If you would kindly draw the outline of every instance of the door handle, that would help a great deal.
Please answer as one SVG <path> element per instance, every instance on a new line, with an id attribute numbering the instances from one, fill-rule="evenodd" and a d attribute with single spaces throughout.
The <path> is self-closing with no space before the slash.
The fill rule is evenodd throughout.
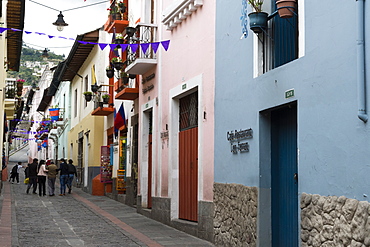
<path id="1" fill-rule="evenodd" d="M 295 172 L 293 177 L 296 183 L 298 182 L 298 174 L 296 173 Z"/>

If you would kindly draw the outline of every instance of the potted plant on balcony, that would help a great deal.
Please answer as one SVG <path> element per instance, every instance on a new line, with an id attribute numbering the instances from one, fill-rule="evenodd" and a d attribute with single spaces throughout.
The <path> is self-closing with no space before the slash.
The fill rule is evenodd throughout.
<path id="1" fill-rule="evenodd" d="M 121 70 L 123 67 L 124 63 L 123 63 L 121 58 L 117 57 L 113 57 L 111 60 L 111 62 L 115 68 L 117 70 Z"/>
<path id="2" fill-rule="evenodd" d="M 249 14 L 248 14 L 250 21 L 250 28 L 253 32 L 258 34 L 259 33 L 263 32 L 267 27 L 267 22 L 268 14 L 262 11 L 263 0 L 248 0 L 248 2 L 252 7 L 254 10 L 255 11 Z"/>
<path id="3" fill-rule="evenodd" d="M 123 15 L 125 13 L 127 8 L 126 7 L 126 6 L 123 1 L 119 1 L 117 4 L 119 10 Z"/>
<path id="4" fill-rule="evenodd" d="M 109 78 L 113 78 L 114 76 L 114 69 L 110 64 L 108 67 L 107 65 L 106 72 L 106 76 Z"/>
<path id="5" fill-rule="evenodd" d="M 21 89 L 23 89 L 23 85 L 25 82 L 25 80 L 23 79 L 19 79 L 16 81 L 17 89 L 23 90 Z"/>
<path id="6" fill-rule="evenodd" d="M 89 102 L 93 99 L 92 98 L 93 93 L 89 91 L 87 91 L 83 93 L 85 97 L 85 99 L 88 103 Z"/>
<path id="7" fill-rule="evenodd" d="M 112 5 L 114 6 L 110 6 L 112 7 L 107 9 L 109 11 L 109 15 L 113 21 L 116 20 L 121 20 L 121 13 L 118 12 L 118 7 L 116 5 Z"/>
<path id="8" fill-rule="evenodd" d="M 121 74 L 120 78 L 123 86 L 126 87 L 128 86 L 129 78 L 129 76 L 126 72 L 122 71 L 121 70 Z"/>
<path id="9" fill-rule="evenodd" d="M 293 17 L 294 14 L 296 9 L 296 0 L 277 0 L 276 2 L 278 13 L 281 19 L 282 18 L 289 18 Z"/>
<path id="10" fill-rule="evenodd" d="M 110 95 L 111 94 L 105 93 L 102 95 L 103 103 L 108 104 L 109 103 Z"/>
<path id="11" fill-rule="evenodd" d="M 114 41 L 115 44 L 123 44 L 124 42 L 123 35 L 121 33 L 117 33 Z"/>

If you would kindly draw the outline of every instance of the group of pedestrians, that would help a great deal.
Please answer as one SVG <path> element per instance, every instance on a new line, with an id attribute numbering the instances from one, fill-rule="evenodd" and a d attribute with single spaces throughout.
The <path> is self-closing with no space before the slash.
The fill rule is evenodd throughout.
<path id="1" fill-rule="evenodd" d="M 40 163 L 36 157 L 32 163 L 28 164 L 27 168 L 25 170 L 25 176 L 29 181 L 26 192 L 28 195 L 31 188 L 33 189 L 32 193 L 37 194 L 36 190 L 38 186 L 39 196 L 46 196 L 46 181 L 48 181 L 48 190 L 49 196 L 55 196 L 55 184 L 58 172 L 60 171 L 60 196 L 64 196 L 66 192 L 66 186 L 69 188 L 68 192 L 70 195 L 72 188 L 72 183 L 75 175 L 77 175 L 76 169 L 71 158 L 66 164 L 65 159 L 60 159 L 61 162 L 59 168 L 51 161 L 40 160 Z"/>

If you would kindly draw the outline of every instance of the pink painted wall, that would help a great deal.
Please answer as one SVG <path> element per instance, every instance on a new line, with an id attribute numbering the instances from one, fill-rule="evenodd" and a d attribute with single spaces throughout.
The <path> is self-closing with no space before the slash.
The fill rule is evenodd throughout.
<path id="1" fill-rule="evenodd" d="M 203 75 L 203 104 L 199 108 L 200 112 L 206 111 L 206 119 L 199 119 L 199 125 L 203 120 L 203 133 L 200 134 L 204 141 L 203 146 L 200 151 L 203 153 L 203 160 L 199 160 L 199 169 L 203 168 L 203 177 L 198 179 L 203 181 L 203 198 L 198 198 L 201 200 L 213 201 L 214 147 L 214 114 L 215 50 L 215 1 L 204 1 L 204 5 L 171 31 L 166 30 L 163 25 L 161 40 L 171 40 L 169 51 L 160 53 L 161 63 L 162 93 L 162 101 L 160 105 L 162 113 L 162 125 L 159 130 L 164 131 L 171 118 L 169 115 L 169 90 L 201 74 Z M 166 194 L 168 185 L 168 148 L 164 148 L 162 155 L 162 193 Z M 164 0 L 164 10 L 174 1 Z"/>

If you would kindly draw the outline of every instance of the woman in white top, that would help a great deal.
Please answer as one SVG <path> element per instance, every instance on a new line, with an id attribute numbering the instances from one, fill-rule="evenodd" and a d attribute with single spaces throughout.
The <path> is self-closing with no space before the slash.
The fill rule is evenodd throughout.
<path id="1" fill-rule="evenodd" d="M 39 188 L 39 196 L 45 196 L 46 194 L 46 185 L 47 171 L 45 163 L 45 160 L 40 160 L 38 167 L 37 182 L 38 180 Z"/>

